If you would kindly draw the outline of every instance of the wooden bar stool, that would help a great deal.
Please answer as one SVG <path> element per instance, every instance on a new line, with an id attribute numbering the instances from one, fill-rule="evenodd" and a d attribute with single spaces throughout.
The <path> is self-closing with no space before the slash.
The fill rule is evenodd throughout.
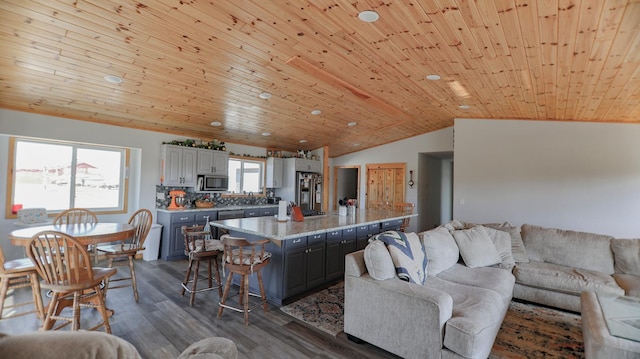
<path id="1" fill-rule="evenodd" d="M 232 237 L 228 235 L 224 235 L 220 238 L 224 246 L 223 263 L 223 269 L 228 272 L 224 293 L 219 304 L 218 318 L 221 318 L 224 308 L 244 313 L 244 323 L 247 327 L 250 310 L 249 305 L 249 295 L 260 297 L 264 311 L 268 312 L 268 306 L 262 278 L 261 269 L 270 263 L 271 253 L 265 251 L 265 247 L 271 241 L 267 239 L 251 242 L 243 238 Z M 233 307 L 225 304 L 228 298 L 229 292 L 234 274 L 239 274 L 241 278 L 239 292 L 239 304 L 243 306 L 242 308 Z M 254 273 L 257 273 L 260 295 L 249 292 L 249 276 Z"/>
<path id="2" fill-rule="evenodd" d="M 203 226 L 191 226 L 193 227 L 182 226 L 182 233 L 184 238 L 185 248 L 185 255 L 189 257 L 189 262 L 185 277 L 182 286 L 181 295 L 185 295 L 185 291 L 190 293 L 190 306 L 194 305 L 196 293 L 214 289 L 218 289 L 219 296 L 222 297 L 221 279 L 218 264 L 218 259 L 223 251 L 223 246 L 220 240 L 211 239 L 211 231 L 205 231 Z M 201 261 L 207 261 L 208 265 L 208 288 L 197 289 L 198 274 Z M 215 280 L 217 285 L 213 287 L 212 264 L 215 269 Z M 193 279 L 189 279 L 191 275 L 193 269 Z M 187 287 L 190 282 L 192 287 Z"/>
<path id="3" fill-rule="evenodd" d="M 11 318 L 26 315 L 35 312 L 39 319 L 44 319 L 44 310 L 37 270 L 35 266 L 29 258 L 24 258 L 6 261 L 1 246 L 0 248 L 0 319 Z M 4 306 L 9 290 L 13 290 L 24 287 L 31 287 L 33 301 L 29 302 L 17 302 L 13 304 Z M 35 308 L 31 310 L 16 311 L 12 309 L 24 306 L 33 304 Z M 5 314 L 5 310 L 11 310 L 10 313 Z"/>
<path id="4" fill-rule="evenodd" d="M 395 210 L 402 211 L 408 214 L 412 214 L 414 210 L 415 206 L 413 203 L 405 202 L 397 202 L 392 204 Z M 400 231 L 405 232 L 405 231 L 408 227 L 410 223 L 410 217 L 408 217 L 403 219 L 401 226 Z"/>

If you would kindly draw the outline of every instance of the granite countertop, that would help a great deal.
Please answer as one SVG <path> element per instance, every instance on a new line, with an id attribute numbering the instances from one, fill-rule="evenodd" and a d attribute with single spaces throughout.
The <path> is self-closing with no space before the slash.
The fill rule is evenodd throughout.
<path id="1" fill-rule="evenodd" d="M 211 225 L 218 227 L 276 240 L 284 240 L 299 237 L 329 232 L 333 230 L 344 229 L 365 225 L 379 223 L 385 221 L 417 216 L 417 213 L 410 214 L 402 211 L 386 210 L 368 210 L 363 209 L 356 211 L 356 215 L 339 216 L 336 211 L 330 212 L 325 215 L 305 217 L 303 222 L 296 222 L 289 220 L 285 222 L 277 222 L 276 216 L 221 220 L 209 222 Z"/>
<path id="2" fill-rule="evenodd" d="M 159 212 L 173 213 L 174 212 L 188 212 L 211 211 L 239 210 L 247 209 L 262 208 L 278 207 L 278 204 L 256 204 L 254 205 L 238 205 L 220 206 L 216 206 L 209 208 L 191 208 L 175 209 L 157 208 L 156 210 Z"/>

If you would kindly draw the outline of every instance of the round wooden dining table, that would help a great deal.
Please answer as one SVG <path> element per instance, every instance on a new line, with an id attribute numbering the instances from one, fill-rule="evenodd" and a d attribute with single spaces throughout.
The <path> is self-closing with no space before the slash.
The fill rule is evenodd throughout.
<path id="1" fill-rule="evenodd" d="M 33 236 L 43 231 L 55 231 L 64 233 L 75 238 L 83 245 L 87 245 L 125 240 L 134 236 L 136 229 L 134 226 L 126 223 L 97 223 L 93 224 L 73 224 L 51 225 L 24 228 L 15 230 L 9 233 L 9 237 L 13 245 L 28 247 Z M 71 305 L 71 302 L 64 303 L 59 306 L 54 314 L 59 315 L 63 308 Z M 114 314 L 114 310 L 107 308 L 110 317 Z M 48 327 L 43 329 L 49 330 L 54 324 L 54 320 Z"/>
<path id="2" fill-rule="evenodd" d="M 132 225 L 125 223 L 96 223 L 94 224 L 73 224 L 51 225 L 24 228 L 15 230 L 9 233 L 8 237 L 13 245 L 22 246 L 27 246 L 32 237 L 38 233 L 44 231 L 56 231 L 64 233 L 75 238 L 84 245 L 87 245 L 125 240 L 134 236 L 136 228 Z"/>

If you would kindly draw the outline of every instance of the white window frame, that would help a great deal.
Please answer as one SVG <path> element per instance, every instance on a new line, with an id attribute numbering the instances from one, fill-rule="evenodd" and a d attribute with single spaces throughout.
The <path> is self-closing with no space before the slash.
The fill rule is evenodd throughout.
<path id="1" fill-rule="evenodd" d="M 68 146 L 72 148 L 72 168 L 71 172 L 69 201 L 68 204 L 69 208 L 73 208 L 75 202 L 76 172 L 73 168 L 77 160 L 77 149 L 90 149 L 120 152 L 121 156 L 120 167 L 120 177 L 118 187 L 118 205 L 114 207 L 86 208 L 97 214 L 110 214 L 127 213 L 128 207 L 128 172 L 130 157 L 130 150 L 126 148 L 74 142 L 35 138 L 21 137 L 9 137 L 9 155 L 8 164 L 9 166 L 7 184 L 6 209 L 6 218 L 17 218 L 17 214 L 13 213 L 12 206 L 14 202 L 16 174 L 16 163 L 18 144 L 22 142 L 37 143 L 64 146 Z M 46 209 L 49 216 L 54 216 L 63 210 L 58 209 Z"/>
<path id="2" fill-rule="evenodd" d="M 254 192 L 251 194 L 258 196 L 265 196 L 266 172 L 266 160 L 258 158 L 252 158 L 237 156 L 229 156 L 229 162 L 228 173 L 231 174 L 231 161 L 237 161 L 241 162 L 240 168 L 243 169 L 244 168 L 243 164 L 246 162 L 259 163 L 261 167 L 260 179 L 259 188 L 261 188 L 260 192 Z M 242 188 L 244 177 L 244 171 L 241 171 L 240 178 L 241 189 L 239 193 L 236 193 L 230 190 L 227 194 L 234 195 L 248 195 L 248 192 Z"/>

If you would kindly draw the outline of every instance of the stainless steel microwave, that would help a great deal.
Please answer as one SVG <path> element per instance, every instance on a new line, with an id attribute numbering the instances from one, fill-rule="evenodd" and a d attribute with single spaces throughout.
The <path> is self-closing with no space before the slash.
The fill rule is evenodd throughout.
<path id="1" fill-rule="evenodd" d="M 228 176 L 203 175 L 198 175 L 196 191 L 209 192 L 228 191 Z"/>

